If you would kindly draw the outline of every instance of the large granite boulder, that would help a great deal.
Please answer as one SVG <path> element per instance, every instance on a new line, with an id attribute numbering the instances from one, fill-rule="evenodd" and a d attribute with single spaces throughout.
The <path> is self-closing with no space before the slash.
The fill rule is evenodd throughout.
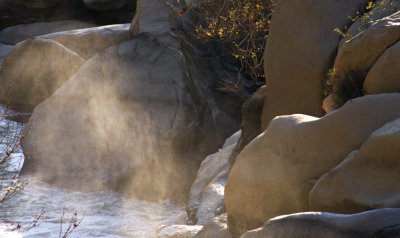
<path id="1" fill-rule="evenodd" d="M 10 44 L 14 45 L 27 39 L 35 38 L 34 37 L 56 32 L 65 31 L 84 28 L 95 27 L 96 25 L 89 23 L 79 21 L 71 20 L 64 20 L 66 21 L 44 22 L 39 22 L 14 26 L 5 29 L 0 32 L 0 42 L 6 44 Z"/>
<path id="2" fill-rule="evenodd" d="M 24 41 L 18 44 L 8 54 L 3 63 L 0 73 L 0 101 L 7 104 L 13 108 L 23 111 L 31 112 L 36 105 L 40 103 L 48 97 L 75 73 L 84 62 L 84 59 L 75 53 L 56 42 L 51 40 L 37 39 Z"/>
<path id="3" fill-rule="evenodd" d="M 229 175 L 225 191 L 225 203 L 228 215 L 228 224 L 233 235 L 237 237 L 246 231 L 260 226 L 269 219 L 279 215 L 305 211 L 309 210 L 308 195 L 313 185 L 314 181 L 343 161 L 350 152 L 361 147 L 370 134 L 378 128 L 400 116 L 400 94 L 387 94 L 366 96 L 352 101 L 348 103 L 340 109 L 328 114 L 320 119 L 313 117 L 302 115 L 281 116 L 273 120 L 267 130 L 247 145 L 239 155 Z"/>
<path id="4" fill-rule="evenodd" d="M 400 225 L 400 209 L 382 209 L 349 215 L 309 212 L 277 217 L 266 222 L 264 226 L 255 230 L 250 231 L 244 234 L 241 238 L 305 238 L 318 238 L 322 237 L 327 238 L 360 238 L 371 237 L 378 238 L 389 237 L 393 238 L 398 237 L 399 233 L 395 234 L 392 230 Z M 386 236 L 390 233 L 395 236 Z"/>
<path id="5" fill-rule="evenodd" d="M 359 150 L 351 153 L 343 162 L 320 178 L 310 193 L 310 203 L 311 209 L 343 213 L 350 213 L 362 211 L 369 209 L 388 207 L 400 207 L 400 190 L 398 183 L 400 176 L 399 170 L 400 166 L 400 118 L 387 124 L 372 134 Z"/>
<path id="6" fill-rule="evenodd" d="M 400 41 L 395 44 L 387 49 L 379 58 L 372 67 L 368 73 L 363 84 L 363 92 L 366 94 L 376 94 L 381 93 L 400 92 Z"/>
<path id="7" fill-rule="evenodd" d="M 224 190 L 228 174 L 230 167 L 228 159 L 241 135 L 240 130 L 228 138 L 223 147 L 217 153 L 207 156 L 207 158 L 203 160 L 197 173 L 197 177 L 190 190 L 190 198 L 186 209 L 187 211 L 190 224 L 196 224 L 203 225 L 213 218 L 223 213 L 225 209 L 224 204 Z"/>
<path id="8" fill-rule="evenodd" d="M 348 17 L 354 15 L 365 6 L 366 0 L 343 0 L 337 1 L 325 0 L 321 1 L 305 0 L 298 1 L 280 0 L 277 5 L 273 14 L 264 59 L 265 57 L 264 67 L 268 86 L 267 91 L 268 96 L 265 102 L 262 121 L 264 130 L 275 116 L 299 113 L 315 116 L 322 116 L 323 83 L 327 72 L 332 65 L 340 39 L 340 35 L 334 32 L 334 28 L 344 28 L 350 21 Z"/>
<path id="9" fill-rule="evenodd" d="M 188 50 L 177 34 L 166 33 L 161 35 L 147 34 L 139 34 L 130 40 L 109 48 L 88 60 L 75 75 L 71 78 L 48 99 L 36 107 L 32 117 L 29 133 L 23 142 L 25 152 L 32 156 L 27 161 L 25 169 L 35 173 L 47 181 L 73 187 L 79 187 L 84 183 L 88 189 L 114 188 L 146 199 L 174 198 L 178 200 L 185 200 L 201 160 L 220 146 L 225 138 L 238 128 L 239 110 L 242 100 L 237 96 L 216 91 L 219 75 L 208 62 L 198 62 L 193 59 L 194 54 Z"/>
<path id="10" fill-rule="evenodd" d="M 359 34 L 351 40 L 345 42 L 339 50 L 333 67 L 334 69 L 334 75 L 332 76 L 333 86 L 333 90 L 330 104 L 333 104 L 326 108 L 334 109 L 340 107 L 348 100 L 363 95 L 362 88 L 365 77 L 371 68 L 387 48 L 391 46 L 400 40 L 400 11 L 395 13 L 382 19 L 376 21 L 372 24 L 364 31 Z"/>
<path id="11" fill-rule="evenodd" d="M 116 45 L 121 42 L 129 40 L 131 37 L 129 31 L 130 24 L 115 24 L 117 25 L 112 25 L 80 29 L 68 31 L 58 32 L 46 35 L 41 36 L 38 38 L 45 39 L 50 39 L 56 41 L 64 46 L 69 49 L 73 51 L 85 59 L 89 59 L 91 57 L 95 54 L 111 46 Z"/>

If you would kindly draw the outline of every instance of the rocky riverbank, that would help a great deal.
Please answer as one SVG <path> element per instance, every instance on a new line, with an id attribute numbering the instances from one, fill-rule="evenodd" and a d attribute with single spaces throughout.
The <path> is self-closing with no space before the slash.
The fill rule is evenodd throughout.
<path id="1" fill-rule="evenodd" d="M 251 96 L 245 89 L 235 93 L 217 90 L 223 82 L 236 80 L 238 70 L 217 59 L 204 58 L 204 49 L 193 37 L 193 22 L 189 16 L 181 16 L 163 0 L 113 1 L 48 1 L 29 2 L 0 1 L 0 41 L 0 100 L 14 109 L 31 114 L 28 131 L 22 145 L 27 158 L 23 171 L 47 182 L 80 190 L 116 190 L 126 195 L 153 201 L 171 198 L 187 206 L 188 223 L 162 227 L 158 231 L 159 237 L 245 237 L 359 237 L 393 237 L 400 234 L 400 192 L 398 186 L 400 162 L 400 77 L 400 23 L 399 2 L 394 0 L 385 5 L 383 0 L 366 8 L 367 0 L 337 1 L 279 0 L 273 14 L 264 57 L 266 85 Z M 65 6 L 63 13 L 58 14 L 58 6 Z"/>

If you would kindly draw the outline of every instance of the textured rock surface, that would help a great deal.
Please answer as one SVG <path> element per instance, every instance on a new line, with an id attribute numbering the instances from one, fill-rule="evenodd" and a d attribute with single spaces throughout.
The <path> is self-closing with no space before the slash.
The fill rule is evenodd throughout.
<path id="1" fill-rule="evenodd" d="M 39 36 L 55 32 L 65 31 L 69 30 L 80 29 L 84 28 L 95 27 L 95 25 L 90 23 L 83 22 L 79 21 L 70 20 L 66 21 L 46 22 L 39 22 L 27 24 L 19 25 L 11 27 L 5 29 L 0 32 L 0 42 L 6 44 L 16 44 L 27 39 L 30 39 Z"/>
<path id="2" fill-rule="evenodd" d="M 400 92 L 400 75 L 399 71 L 400 67 L 400 41 L 395 44 L 386 50 L 382 55 L 375 63 L 367 75 L 363 85 L 363 92 L 366 94 L 389 93 L 392 92 Z"/>
<path id="3" fill-rule="evenodd" d="M 398 184 L 400 177 L 400 147 L 398 146 L 400 142 L 400 118 L 387 124 L 372 134 L 359 150 L 353 152 L 339 165 L 319 179 L 310 194 L 310 205 L 312 210 L 320 210 L 343 213 L 350 213 L 362 211 L 369 209 L 388 207 L 400 207 L 400 190 Z"/>
<path id="4" fill-rule="evenodd" d="M 0 87 L 0 100 L 3 102 L 9 102 L 11 107 L 24 111 L 32 111 L 35 106 L 50 96 L 51 94 L 74 74 L 85 61 L 80 56 L 54 41 L 50 40 L 34 39 L 36 40 L 28 40 L 16 45 L 13 49 L 7 56 L 0 71 L 0 82 L 3 87 Z M 10 83 L 12 87 L 8 87 Z"/>
<path id="5" fill-rule="evenodd" d="M 239 131 L 227 139 L 222 149 L 220 149 L 217 153 L 210 155 L 204 160 L 202 162 L 195 181 L 191 188 L 190 195 L 190 199 L 186 209 L 189 217 L 189 223 L 203 225 L 214 217 L 223 213 L 224 211 L 224 190 L 229 169 L 230 169 L 228 159 L 239 138 L 241 133 Z"/>
<path id="6" fill-rule="evenodd" d="M 332 30 L 336 28 L 342 28 L 349 23 L 348 16 L 353 15 L 364 6 L 367 1 L 363 0 L 355 0 L 349 1 L 345 0 L 335 1 L 325 0 L 321 1 L 305 0 L 298 1 L 280 0 L 274 12 L 264 58 L 264 68 L 268 85 L 267 92 L 268 96 L 264 105 L 262 122 L 264 130 L 275 116 L 299 113 L 315 116 L 324 115 L 321 107 L 323 96 L 323 84 L 327 71 L 331 67 L 334 55 L 340 40 L 340 36 Z"/>
<path id="7" fill-rule="evenodd" d="M 227 210 L 230 230 L 234 236 L 238 236 L 248 230 L 253 229 L 261 225 L 267 220 L 278 215 L 304 211 L 308 211 L 308 196 L 313 184 L 313 180 L 317 179 L 343 161 L 350 152 L 360 147 L 373 131 L 381 127 L 386 123 L 399 117 L 400 94 L 383 94 L 363 97 L 350 102 L 340 109 L 328 114 L 321 119 L 303 115 L 282 116 L 273 120 L 267 130 L 248 145 L 239 155 L 229 175 L 225 193 L 225 204 Z"/>
<path id="8" fill-rule="evenodd" d="M 277 217 L 268 221 L 264 226 L 258 229 L 246 233 L 240 238 L 274 238 L 278 237 L 283 238 L 318 238 L 322 237 L 327 238 L 354 238 L 377 237 L 398 237 L 398 234 L 393 232 L 392 234 L 397 236 L 383 236 L 389 235 L 390 229 L 400 225 L 400 209 L 382 209 L 351 215 L 346 215 L 327 213 L 303 213 Z"/>
<path id="9" fill-rule="evenodd" d="M 40 36 L 40 38 L 45 39 L 50 39 L 56 41 L 64 46 L 80 55 L 82 57 L 86 59 L 90 58 L 95 54 L 109 47 L 130 39 L 129 28 L 131 24 L 115 24 L 117 25 L 112 25 L 89 28 L 67 31 L 59 32 L 46 35 Z"/>

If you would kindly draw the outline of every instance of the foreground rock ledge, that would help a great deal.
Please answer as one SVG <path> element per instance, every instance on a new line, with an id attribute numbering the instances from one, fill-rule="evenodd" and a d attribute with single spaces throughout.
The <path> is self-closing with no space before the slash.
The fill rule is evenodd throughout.
<path id="1" fill-rule="evenodd" d="M 314 181 L 343 161 L 350 152 L 361 147 L 371 133 L 385 124 L 400 117 L 400 94 L 394 93 L 367 96 L 351 101 L 341 108 L 320 119 L 303 115 L 295 115 L 278 117 L 272 121 L 267 130 L 248 145 L 239 155 L 229 175 L 225 193 L 225 203 L 228 215 L 229 226 L 232 234 L 237 237 L 250 229 L 257 228 L 269 219 L 279 215 L 305 211 L 309 211 L 308 195 L 313 185 Z"/>

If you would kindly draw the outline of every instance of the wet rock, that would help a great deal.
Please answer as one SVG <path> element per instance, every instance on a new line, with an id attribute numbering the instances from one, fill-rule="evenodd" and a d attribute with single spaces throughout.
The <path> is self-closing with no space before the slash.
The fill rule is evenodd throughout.
<path id="1" fill-rule="evenodd" d="M 206 223 L 200 232 L 196 234 L 193 238 L 230 238 L 232 237 L 228 229 L 227 222 L 227 216 L 228 215 L 224 214 L 214 218 Z"/>
<path id="2" fill-rule="evenodd" d="M 311 212 L 288 215 L 277 217 L 266 222 L 264 226 L 255 230 L 250 231 L 244 234 L 241 238 L 273 238 L 277 237 L 284 238 L 301 238 L 305 237 L 312 238 L 318 238 L 322 237 L 331 238 L 354 238 L 377 237 L 383 237 L 383 231 L 388 231 L 392 228 L 400 225 L 400 209 L 381 209 L 357 214 L 347 215 L 327 213 L 323 213 Z M 396 236 L 386 236 L 389 237 L 398 237 Z"/>
<path id="3" fill-rule="evenodd" d="M 320 119 L 303 115 L 280 116 L 273 120 L 267 130 L 247 145 L 239 155 L 229 175 L 225 193 L 225 203 L 227 211 L 230 231 L 236 237 L 251 229 L 257 228 L 269 219 L 279 215 L 305 211 L 309 210 L 308 195 L 316 179 L 317 179 L 343 161 L 350 152 L 361 147 L 371 133 L 385 124 L 399 117 L 400 94 L 387 94 L 366 96 L 350 102 L 340 109 L 332 112 Z"/>
<path id="4" fill-rule="evenodd" d="M 400 163 L 399 159 L 400 153 L 400 118 L 387 124 L 374 132 L 362 146 L 359 150 L 352 152 L 343 162 L 320 178 L 313 188 L 310 194 L 310 203 L 311 209 L 343 213 L 353 213 L 373 209 L 387 207 L 400 207 L 400 191 L 398 184 L 400 177 L 399 173 Z"/>
<path id="5" fill-rule="evenodd" d="M 157 238 L 191 238 L 197 234 L 202 228 L 202 226 L 179 225 L 178 225 L 173 225 L 169 226 L 164 226 L 158 229 L 157 234 Z"/>
<path id="6" fill-rule="evenodd" d="M 59 32 L 41 36 L 38 38 L 45 39 L 50 39 L 56 41 L 71 50 L 78 54 L 85 59 L 89 59 L 91 57 L 95 54 L 102 51 L 111 46 L 116 45 L 121 42 L 129 40 L 131 37 L 129 31 L 130 24 L 115 24 L 117 25 L 112 25 L 88 28 L 68 31 Z"/>
<path id="7" fill-rule="evenodd" d="M 79 21 L 71 20 L 65 20 L 67 21 L 43 22 L 39 22 L 14 26 L 5 29 L 0 32 L 0 42 L 6 44 L 10 44 L 14 45 L 27 39 L 35 38 L 33 37 L 44 35 L 51 33 L 70 30 L 86 28 L 91 27 L 95 27 L 96 25 L 89 23 Z"/>
<path id="8" fill-rule="evenodd" d="M 66 48 L 60 44 L 51 40 L 36 39 L 32 40 L 28 40 L 16 45 L 4 60 L 0 73 L 0 99 L 3 103 L 7 103 L 13 108 L 18 110 L 30 112 L 33 108 L 51 95 L 51 94 L 74 74 L 85 61 L 80 56 Z"/>
<path id="9" fill-rule="evenodd" d="M 367 1 L 363 0 L 349 1 L 335 1 L 325 0 L 316 2 L 311 0 L 291 1 L 280 1 L 274 12 L 265 53 L 264 70 L 268 81 L 267 96 L 264 106 L 262 121 L 264 130 L 273 118 L 280 115 L 299 113 L 315 116 L 323 116 L 323 111 L 321 107 L 323 98 L 323 82 L 327 73 L 333 62 L 333 58 L 340 40 L 340 35 L 334 32 L 334 28 L 342 28 L 350 22 L 348 16 L 354 15 L 357 11 L 362 9 Z"/>

